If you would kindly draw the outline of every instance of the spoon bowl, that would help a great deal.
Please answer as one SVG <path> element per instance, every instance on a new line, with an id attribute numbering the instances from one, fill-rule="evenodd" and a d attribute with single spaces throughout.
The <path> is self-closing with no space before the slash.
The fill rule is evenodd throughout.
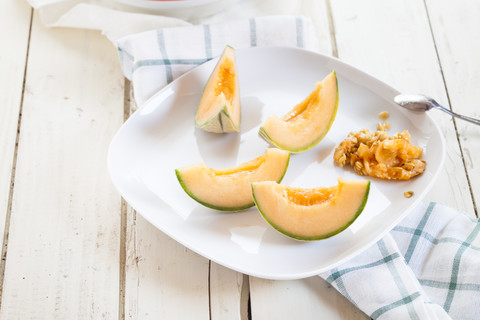
<path id="1" fill-rule="evenodd" d="M 461 119 L 475 124 L 480 125 L 480 120 L 472 118 L 455 113 L 448 109 L 442 106 L 432 98 L 421 94 L 399 94 L 394 99 L 395 103 L 409 110 L 416 112 L 425 112 L 435 108 L 439 109 L 453 116 Z"/>

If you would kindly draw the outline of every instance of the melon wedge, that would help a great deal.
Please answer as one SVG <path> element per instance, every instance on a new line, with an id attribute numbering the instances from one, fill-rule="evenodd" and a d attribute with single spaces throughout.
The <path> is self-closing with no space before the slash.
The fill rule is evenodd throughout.
<path id="1" fill-rule="evenodd" d="M 333 71 L 321 81 L 316 84 L 316 88 L 300 103 L 289 112 L 280 118 L 275 115 L 269 116 L 259 129 L 259 136 L 271 144 L 285 150 L 296 153 L 307 151 L 317 145 L 325 136 L 333 124 L 337 111 L 339 98 L 338 85 L 335 71 Z"/>
<path id="2" fill-rule="evenodd" d="M 217 133 L 237 132 L 240 130 L 241 114 L 240 102 L 239 85 L 236 63 L 235 52 L 232 47 L 227 46 L 224 50 L 207 82 L 201 97 L 195 116 L 195 126 L 207 131 Z"/>
<path id="3" fill-rule="evenodd" d="M 238 211 L 246 209 L 254 205 L 251 189 L 251 183 L 261 181 L 281 181 L 288 167 L 290 154 L 288 151 L 272 148 L 268 148 L 265 154 L 253 160 L 244 163 L 234 168 L 220 169 L 207 168 L 204 164 L 196 164 L 175 170 L 177 178 L 185 192 L 192 198 L 204 206 L 221 211 Z"/>
<path id="4" fill-rule="evenodd" d="M 367 180 L 346 180 L 339 178 L 337 186 L 325 188 L 315 188 L 311 189 L 291 187 L 273 182 L 260 182 L 252 184 L 252 192 L 256 206 L 266 221 L 277 230 L 285 235 L 298 240 L 319 240 L 331 237 L 341 232 L 353 223 L 363 210 L 367 201 L 371 182 Z"/>

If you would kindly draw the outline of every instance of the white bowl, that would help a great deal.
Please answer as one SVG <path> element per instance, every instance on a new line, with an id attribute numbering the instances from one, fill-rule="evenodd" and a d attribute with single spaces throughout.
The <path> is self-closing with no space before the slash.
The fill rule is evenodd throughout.
<path id="1" fill-rule="evenodd" d="M 143 12 L 148 12 L 180 18 L 184 19 L 188 19 L 202 17 L 214 14 L 223 10 L 239 0 L 172 0 L 168 1 L 142 0 L 113 0 L 127 6 L 142 9 Z"/>

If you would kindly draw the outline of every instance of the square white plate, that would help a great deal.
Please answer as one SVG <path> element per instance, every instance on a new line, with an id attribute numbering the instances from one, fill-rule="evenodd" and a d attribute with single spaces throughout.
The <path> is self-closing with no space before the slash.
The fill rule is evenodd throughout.
<path id="1" fill-rule="evenodd" d="M 237 50 L 237 60 L 242 106 L 242 124 L 240 133 L 215 134 L 196 129 L 194 125 L 194 114 L 204 86 L 217 60 L 210 61 L 185 74 L 160 91 L 131 116 L 118 132 L 110 145 L 108 161 L 109 170 L 113 183 L 128 203 L 157 228 L 192 250 L 220 264 L 243 273 L 269 279 L 292 279 L 308 277 L 330 269 L 362 252 L 388 232 L 423 198 L 434 182 L 444 162 L 444 140 L 437 126 L 427 114 L 414 113 L 400 108 L 392 101 L 397 91 L 371 76 L 336 59 L 301 49 L 272 47 Z M 333 150 L 350 132 L 368 128 L 375 131 L 379 112 L 386 111 L 390 112 L 391 134 L 408 129 L 414 144 L 424 149 L 423 158 L 427 163 L 427 169 L 423 174 L 409 181 L 398 182 L 373 179 L 369 199 L 363 213 L 347 230 L 329 239 L 313 242 L 301 242 L 286 237 L 269 226 L 254 207 L 246 211 L 234 213 L 224 213 L 205 208 L 188 197 L 176 179 L 174 169 L 190 164 L 202 162 L 213 168 L 232 167 L 263 154 L 269 145 L 257 136 L 259 127 L 269 114 L 283 115 L 308 95 L 319 81 L 333 70 L 337 71 L 340 99 L 336 120 L 326 137 L 314 148 L 304 153 L 292 155 L 289 167 L 282 183 L 302 187 L 336 186 L 338 177 L 350 179 L 367 179 L 353 173 L 352 169 L 336 167 L 333 162 Z M 415 192 L 414 197 L 408 199 L 402 194 L 410 189 Z"/>

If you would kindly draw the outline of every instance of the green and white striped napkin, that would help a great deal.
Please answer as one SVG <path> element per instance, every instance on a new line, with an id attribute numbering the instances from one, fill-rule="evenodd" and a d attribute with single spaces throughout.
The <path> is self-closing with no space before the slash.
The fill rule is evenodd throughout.
<path id="1" fill-rule="evenodd" d="M 480 319 L 480 221 L 440 204 L 432 203 L 422 203 L 388 234 L 365 252 L 337 268 L 320 275 L 346 297 L 373 319 Z"/>
<path id="2" fill-rule="evenodd" d="M 289 46 L 300 47 L 311 50 L 315 49 L 315 39 L 313 26 L 310 20 L 302 17 L 286 16 L 268 16 L 221 23 L 159 29 L 129 36 L 119 39 L 116 43 L 118 50 L 122 69 L 126 77 L 132 81 L 135 101 L 139 106 L 165 85 L 192 68 L 209 60 L 221 54 L 227 44 L 237 49 L 250 47 L 273 46 Z"/>
<path id="3" fill-rule="evenodd" d="M 480 225 L 479 221 L 442 205 L 433 203 L 422 203 L 384 238 L 363 253 L 337 268 L 320 275 L 346 297 L 373 319 L 480 319 Z M 126 77 L 132 81 L 135 99 L 138 107 L 161 88 L 190 69 L 219 55 L 227 44 L 237 48 L 257 46 L 294 46 L 314 50 L 316 45 L 314 32 L 310 20 L 301 17 L 283 16 L 275 16 L 248 19 L 225 23 L 168 28 L 144 32 L 119 39 L 116 43 L 122 68 Z"/>

